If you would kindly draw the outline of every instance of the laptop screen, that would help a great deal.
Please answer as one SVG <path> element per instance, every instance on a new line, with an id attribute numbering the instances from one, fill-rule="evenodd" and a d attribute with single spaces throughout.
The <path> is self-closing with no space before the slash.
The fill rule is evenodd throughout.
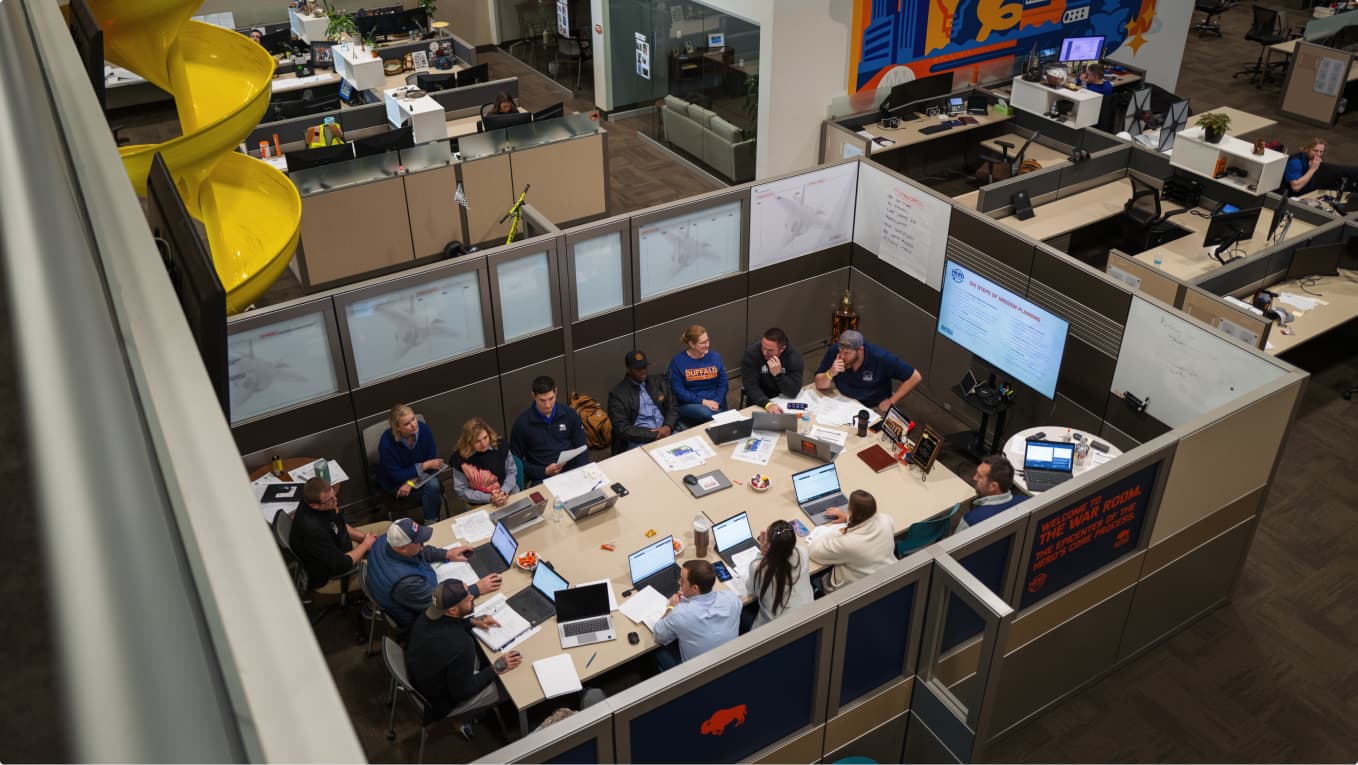
<path id="1" fill-rule="evenodd" d="M 609 614 L 610 608 L 607 583 L 599 583 L 579 586 L 559 591 L 555 602 L 558 622 L 562 623 Z"/>
<path id="2" fill-rule="evenodd" d="M 640 582 L 650 576 L 674 564 L 675 558 L 672 536 L 668 536 L 629 555 L 628 560 L 632 583 Z"/>
<path id="3" fill-rule="evenodd" d="M 1024 470 L 1030 469 L 1051 470 L 1063 472 L 1073 472 L 1075 444 L 1071 443 L 1036 441 L 1030 441 L 1026 444 L 1024 464 Z"/>
<path id="4" fill-rule="evenodd" d="M 556 602 L 555 593 L 569 586 L 567 581 L 563 578 L 548 565 L 543 562 L 536 566 L 532 579 L 532 585 L 550 600 Z"/>
<path id="5" fill-rule="evenodd" d="M 827 463 L 823 465 L 792 475 L 792 479 L 798 504 L 802 505 L 820 498 L 840 492 L 840 485 L 834 463 Z"/>
<path id="6" fill-rule="evenodd" d="M 899 445 L 907 435 L 912 424 L 908 417 L 893 405 L 884 416 L 882 424 L 882 431 L 893 441 Z"/>
<path id="7" fill-rule="evenodd" d="M 751 530 L 748 521 L 747 512 L 741 512 L 733 516 L 717 523 L 712 528 L 714 541 L 716 549 L 721 552 L 728 550 L 752 537 Z"/>
<path id="8" fill-rule="evenodd" d="M 517 542 L 503 522 L 496 523 L 492 536 L 491 541 L 493 547 L 506 563 L 513 563 L 517 547 Z"/>

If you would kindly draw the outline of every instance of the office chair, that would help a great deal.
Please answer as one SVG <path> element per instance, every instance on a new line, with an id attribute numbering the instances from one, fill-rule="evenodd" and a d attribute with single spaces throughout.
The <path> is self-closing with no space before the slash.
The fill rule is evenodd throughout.
<path id="1" fill-rule="evenodd" d="M 1354 395 L 1358 393 L 1358 385 L 1349 388 L 1342 392 L 1342 395 L 1345 400 L 1351 400 Z"/>
<path id="2" fill-rule="evenodd" d="M 572 62 L 575 66 L 577 77 L 575 89 L 580 88 L 583 63 L 591 58 L 587 43 L 582 45 L 582 41 L 576 38 L 564 37 L 558 37 L 556 54 L 557 70 L 557 76 L 560 77 L 561 71 L 561 63 L 563 59 Z"/>
<path id="3" fill-rule="evenodd" d="M 1017 174 L 1020 166 L 1024 161 L 1026 152 L 1031 144 L 1040 137 L 1040 131 L 1035 133 L 1024 142 L 1018 154 L 1011 158 L 1007 152 L 1014 147 L 1012 143 L 996 139 L 995 144 L 1001 147 L 1000 153 L 989 151 L 983 146 L 980 153 L 981 168 L 978 168 L 978 177 L 984 168 L 986 179 L 986 186 L 998 180 L 1004 180 Z"/>
<path id="4" fill-rule="evenodd" d="M 370 613 L 364 615 L 369 624 L 368 640 L 365 656 L 370 657 L 375 655 L 373 648 L 376 623 L 380 620 L 385 622 L 392 635 L 403 641 L 408 635 L 378 603 L 372 595 L 367 574 L 367 560 L 361 560 L 358 566 L 358 577 L 361 589 L 369 603 Z"/>
<path id="5" fill-rule="evenodd" d="M 1124 231 L 1123 237 L 1127 252 L 1133 255 L 1159 245 L 1159 236 L 1173 230 L 1165 224 L 1172 216 L 1189 212 L 1188 208 L 1173 210 L 1167 213 L 1162 213 L 1160 194 L 1158 188 L 1130 174 L 1127 179 L 1132 183 L 1133 192 L 1131 197 L 1124 205 L 1123 225 Z"/>
<path id="6" fill-rule="evenodd" d="M 441 719 L 459 718 L 487 710 L 493 710 L 502 731 L 506 730 L 498 705 L 509 699 L 497 678 L 483 692 L 453 709 L 443 718 L 434 718 L 430 704 L 413 686 L 409 681 L 403 649 L 394 641 L 384 635 L 383 642 L 383 654 L 391 680 L 389 727 L 386 736 L 389 741 L 395 740 L 394 719 L 398 692 L 406 692 L 421 714 L 421 731 L 417 762 L 422 762 L 424 749 L 429 735 L 429 728 Z"/>
<path id="7" fill-rule="evenodd" d="M 1244 36 L 1246 40 L 1258 43 L 1260 47 L 1258 59 L 1253 65 L 1249 65 L 1234 74 L 1233 78 L 1249 74 L 1250 81 L 1259 87 L 1268 79 L 1271 71 L 1284 67 L 1286 62 L 1265 62 L 1270 46 L 1287 40 L 1284 30 L 1286 26 L 1282 12 L 1258 4 L 1252 6 L 1253 18 L 1251 26 Z"/>
<path id="8" fill-rule="evenodd" d="M 922 548 L 944 538 L 951 531 L 953 517 L 961 507 L 961 503 L 957 503 L 947 511 L 928 519 L 911 524 L 896 542 L 895 555 L 897 559 L 901 559 Z"/>
<path id="9" fill-rule="evenodd" d="M 1195 4 L 1195 10 L 1205 13 L 1204 19 L 1191 27 L 1189 31 L 1196 31 L 1201 38 L 1209 35 L 1222 36 L 1220 25 L 1218 17 L 1231 7 L 1231 3 L 1226 0 L 1198 0 Z"/>
<path id="10" fill-rule="evenodd" d="M 292 577 L 294 586 L 304 606 L 313 602 L 313 592 L 305 567 L 290 547 L 290 535 L 293 519 L 285 510 L 278 510 L 271 524 L 275 540 L 284 556 L 286 565 Z M 348 591 L 350 578 L 357 570 L 353 569 L 339 577 L 340 587 L 337 601 L 325 606 L 317 613 L 309 617 L 309 622 L 314 626 L 332 613 L 344 610 L 348 605 Z M 356 633 L 357 639 L 361 641 L 361 631 Z"/>
<path id="11" fill-rule="evenodd" d="M 397 517 L 406 515 L 410 510 L 423 508 L 421 503 L 413 492 L 405 497 L 398 497 L 381 489 L 377 479 L 377 473 L 380 467 L 380 459 L 378 447 L 382 433 L 390 427 L 385 419 L 364 428 L 362 436 L 369 472 L 369 485 L 376 488 L 378 510 L 386 512 L 389 521 L 394 521 Z M 450 516 L 445 486 L 440 513 L 440 519 Z M 416 419 L 420 422 L 425 422 L 424 415 L 417 414 Z M 423 523 L 423 516 L 418 519 Z"/>

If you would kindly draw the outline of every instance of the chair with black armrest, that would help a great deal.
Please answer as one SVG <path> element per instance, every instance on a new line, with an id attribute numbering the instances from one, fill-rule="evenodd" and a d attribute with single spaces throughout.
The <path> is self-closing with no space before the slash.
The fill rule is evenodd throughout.
<path id="1" fill-rule="evenodd" d="M 1218 17 L 1231 7 L 1229 0 L 1198 0 L 1195 4 L 1195 10 L 1205 14 L 1203 20 L 1191 27 L 1189 31 L 1196 31 L 1201 38 L 1209 35 L 1222 36 L 1220 25 Z"/>
<path id="2" fill-rule="evenodd" d="M 358 571 L 358 577 L 361 589 L 369 603 L 368 607 L 370 611 L 365 617 L 369 623 L 369 631 L 365 656 L 370 657 L 376 653 L 373 649 L 376 623 L 380 620 L 385 622 L 392 636 L 396 636 L 398 640 L 403 640 L 409 635 L 378 603 L 372 595 L 367 575 L 367 559 L 359 562 Z"/>
<path id="3" fill-rule="evenodd" d="M 1162 212 L 1159 188 L 1133 175 L 1129 175 L 1128 179 L 1132 185 L 1133 191 L 1131 198 L 1125 203 L 1123 218 L 1124 243 L 1130 255 L 1142 252 L 1159 244 L 1158 237 L 1168 231 L 1167 221 L 1170 217 L 1188 212 L 1187 208 L 1173 210 L 1166 213 Z"/>
<path id="4" fill-rule="evenodd" d="M 442 719 L 462 718 L 487 710 L 493 710 L 502 732 L 506 729 L 498 706 L 509 698 L 497 678 L 481 693 L 453 709 L 444 718 L 435 718 L 430 703 L 414 688 L 409 679 L 403 649 L 395 641 L 383 636 L 383 654 L 391 680 L 389 727 L 386 736 L 389 741 L 395 740 L 394 719 L 398 692 L 405 692 L 421 714 L 421 728 L 419 748 L 416 762 L 422 762 L 425 745 L 429 736 L 429 728 Z"/>
<path id="5" fill-rule="evenodd" d="M 314 593 L 305 566 L 290 546 L 290 539 L 293 517 L 283 509 L 275 513 L 271 526 L 276 541 L 284 555 L 285 563 L 292 577 L 294 586 L 304 605 L 310 604 Z M 355 568 L 338 577 L 339 589 L 337 601 L 326 606 L 308 619 L 313 626 L 330 614 L 347 608 L 350 577 L 357 572 Z M 362 633 L 356 633 L 360 640 Z"/>
<path id="6" fill-rule="evenodd" d="M 1259 44 L 1259 55 L 1257 61 L 1243 68 L 1234 74 L 1232 78 L 1248 75 L 1252 83 L 1259 87 L 1269 78 L 1270 72 L 1281 69 L 1287 62 L 1265 62 L 1270 46 L 1288 40 L 1284 31 L 1286 27 L 1283 12 L 1257 4 L 1252 6 L 1253 16 L 1252 24 L 1244 36 L 1245 39 Z"/>
<path id="7" fill-rule="evenodd" d="M 404 497 L 398 497 L 381 489 L 377 479 L 377 474 L 380 467 L 380 457 L 378 448 L 382 433 L 391 427 L 383 420 L 366 427 L 362 432 L 363 443 L 369 469 L 369 484 L 377 489 L 378 503 L 379 509 L 385 510 L 389 521 L 394 521 L 398 516 L 403 516 L 411 510 L 422 508 L 421 502 L 414 492 Z M 446 492 L 442 499 L 441 518 L 448 517 L 449 513 Z M 420 423 L 426 421 L 423 415 L 417 413 L 416 418 Z M 423 521 L 421 514 L 417 519 Z"/>
<path id="8" fill-rule="evenodd" d="M 1001 151 L 997 153 L 988 150 L 982 145 L 980 159 L 986 174 L 986 186 L 999 180 L 1004 180 L 1016 174 L 1026 155 L 1028 148 L 1040 135 L 1040 131 L 1035 133 L 1026 140 L 1016 155 L 1010 157 L 1008 151 L 1013 148 L 1014 144 L 1003 140 L 995 140 L 994 143 L 1000 147 Z"/>

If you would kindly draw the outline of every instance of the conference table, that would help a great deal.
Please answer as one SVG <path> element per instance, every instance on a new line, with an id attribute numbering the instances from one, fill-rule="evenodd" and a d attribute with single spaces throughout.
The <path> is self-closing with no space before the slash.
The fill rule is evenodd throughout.
<path id="1" fill-rule="evenodd" d="M 1083 464 L 1076 464 L 1073 469 L 1073 477 L 1123 455 L 1121 449 L 1098 438 L 1097 434 L 1061 426 L 1049 425 L 1028 428 L 1015 433 L 1006 441 L 1003 452 L 1014 468 L 1014 486 L 1027 494 L 1035 495 L 1043 492 L 1028 489 L 1022 469 L 1024 464 L 1025 446 L 1029 438 L 1040 433 L 1044 434 L 1043 441 L 1068 442 L 1074 441 L 1076 436 L 1088 442 L 1097 442 L 1107 445 L 1107 452 L 1091 449 L 1087 458 Z"/>
<path id="2" fill-rule="evenodd" d="M 596 464 L 605 472 L 608 486 L 618 481 L 630 492 L 613 509 L 574 522 L 568 515 L 557 521 L 547 519 L 516 534 L 520 555 L 532 549 L 572 585 L 608 580 L 620 605 L 624 602 L 623 592 L 631 589 L 627 555 L 671 534 L 684 544 L 684 552 L 676 557 L 677 564 L 693 557 L 694 516 L 700 512 L 714 522 L 746 510 L 754 537 L 776 519 L 809 521 L 795 503 L 790 475 L 820 464 L 812 458 L 789 452 L 781 441 L 765 466 L 732 459 L 738 442 L 714 447 L 703 429 L 689 429 L 645 447 L 632 449 Z M 926 480 L 918 470 L 898 464 L 877 474 L 855 454 L 880 440 L 876 433 L 860 439 L 850 427 L 825 426 L 847 432 L 846 445 L 835 462 L 845 496 L 857 488 L 872 492 L 878 502 L 878 511 L 890 514 L 898 534 L 911 525 L 974 495 L 973 487 L 936 462 Z M 568 649 L 582 682 L 618 667 L 657 648 L 651 630 L 617 611 L 613 612 L 616 640 Z M 519 712 L 520 730 L 527 730 L 527 710 L 546 700 L 531 663 L 562 653 L 554 619 L 547 620 L 536 633 L 511 648 L 523 654 L 523 665 L 499 677 Z M 698 436 L 717 453 L 699 468 L 666 473 L 649 452 Z M 695 500 L 681 480 L 686 473 L 700 474 L 719 468 L 734 484 L 729 488 Z M 503 575 L 502 593 L 508 597 L 530 585 L 531 574 L 512 565 Z M 453 530 L 455 518 L 435 523 L 430 544 L 445 546 L 458 543 Z M 757 472 L 772 478 L 768 491 L 754 492 L 747 479 Z M 537 490 L 547 497 L 552 494 L 545 484 L 521 492 L 520 497 Z M 628 643 L 627 634 L 635 631 L 640 639 L 636 645 Z M 720 560 L 713 547 L 709 546 L 707 560 Z"/>

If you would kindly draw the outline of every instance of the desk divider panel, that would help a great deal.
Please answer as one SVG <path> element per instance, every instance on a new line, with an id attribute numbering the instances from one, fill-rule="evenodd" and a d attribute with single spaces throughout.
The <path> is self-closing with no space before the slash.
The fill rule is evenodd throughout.
<path id="1" fill-rule="evenodd" d="M 1031 131 L 1040 131 L 1043 135 L 1070 147 L 1078 146 L 1084 129 L 1078 129 L 1062 123 L 1058 123 L 1044 116 L 1021 109 L 1014 109 L 1014 124 Z"/>
<path id="2" fill-rule="evenodd" d="M 1129 287 L 1160 300 L 1168 305 L 1177 306 L 1185 286 L 1175 278 L 1114 248 L 1109 253 L 1106 271 L 1113 278 L 1124 283 Z"/>
<path id="3" fill-rule="evenodd" d="M 1179 172 L 1170 165 L 1170 157 L 1155 150 L 1136 144 L 1131 144 L 1131 152 L 1127 166 L 1130 171 L 1139 172 L 1149 180 L 1153 180 L 1158 187 L 1162 181 Z M 1198 176 L 1190 176 L 1194 180 L 1205 180 Z"/>
<path id="4" fill-rule="evenodd" d="M 1106 149 L 1122 145 L 1123 141 L 1115 136 L 1104 132 L 1096 128 L 1086 128 L 1081 131 L 1079 147 L 1092 154 L 1099 152 Z"/>
<path id="5" fill-rule="evenodd" d="M 441 254 L 448 242 L 467 242 L 466 232 L 455 199 L 457 180 L 456 168 L 451 165 L 445 167 L 403 175 L 412 241 L 412 248 L 416 258 Z"/>
<path id="6" fill-rule="evenodd" d="M 305 197 L 302 202 L 301 240 L 306 244 L 298 250 L 304 265 L 306 283 L 314 286 L 336 282 L 377 269 L 413 262 L 414 255 L 404 178 L 395 177 Z M 336 221 L 347 221 L 349 225 L 336 225 Z"/>
<path id="7" fill-rule="evenodd" d="M 533 205 L 559 227 L 605 215 L 607 211 L 607 174 L 606 133 L 596 133 L 577 138 L 514 151 L 509 155 L 515 195 L 531 184 L 529 197 Z"/>
<path id="8" fill-rule="evenodd" d="M 1021 191 L 1027 191 L 1032 206 L 1037 207 L 1056 198 L 1060 191 L 1060 182 L 1061 174 L 1066 166 L 1063 162 L 1052 167 L 1018 175 L 983 187 L 977 197 L 976 210 L 994 217 L 1003 217 L 997 214 L 1012 211 L 1013 195 Z"/>
<path id="9" fill-rule="evenodd" d="M 1121 145 L 1092 155 L 1089 159 L 1079 163 L 1063 165 L 1060 172 L 1060 197 L 1070 196 L 1124 176 L 1132 154 L 1131 146 Z"/>
<path id="10" fill-rule="evenodd" d="M 1184 312 L 1202 322 L 1257 348 L 1262 349 L 1266 347 L 1267 338 L 1273 322 L 1244 309 L 1228 303 L 1198 288 L 1188 287 L 1185 293 L 1181 308 Z"/>
<path id="11" fill-rule="evenodd" d="M 503 242 L 509 231 L 509 222 L 500 220 L 517 198 L 511 175 L 509 155 L 497 155 L 458 164 L 458 177 L 469 205 L 461 210 L 469 244 L 481 245 L 494 241 Z"/>
<path id="12" fill-rule="evenodd" d="M 538 729 L 483 757 L 471 762 L 476 763 L 545 763 L 554 762 L 609 763 L 616 762 L 613 745 L 613 707 L 611 701 L 605 700 L 558 721 L 547 727 Z"/>

